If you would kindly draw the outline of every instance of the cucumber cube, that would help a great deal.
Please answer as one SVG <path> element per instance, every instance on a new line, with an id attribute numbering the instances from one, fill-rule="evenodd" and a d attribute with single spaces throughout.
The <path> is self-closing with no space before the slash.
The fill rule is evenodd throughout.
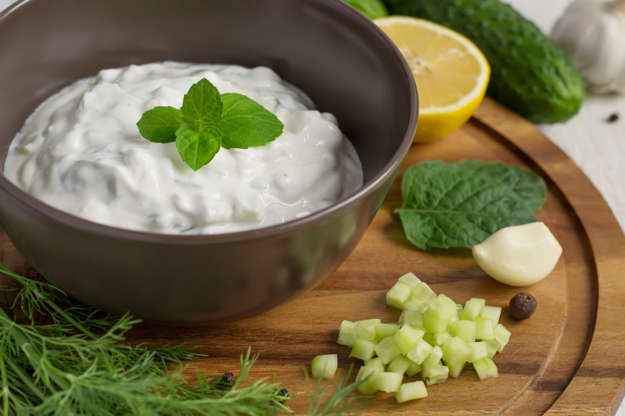
<path id="1" fill-rule="evenodd" d="M 428 395 L 425 384 L 421 381 L 417 381 L 413 382 L 407 383 L 401 385 L 396 395 L 396 399 L 397 403 L 402 403 L 408 401 L 425 398 Z"/>
<path id="2" fill-rule="evenodd" d="M 446 363 L 450 363 L 453 362 L 459 364 L 460 362 L 464 363 L 470 359 L 471 352 L 470 348 L 465 341 L 458 337 L 452 337 L 445 342 L 442 347 L 443 354 L 443 358 Z"/>
<path id="3" fill-rule="evenodd" d="M 426 300 L 430 300 L 435 298 L 436 296 L 435 292 L 424 282 L 420 282 L 411 286 L 410 284 L 411 288 L 412 296 L 417 299 Z"/>
<path id="4" fill-rule="evenodd" d="M 482 310 L 485 305 L 485 299 L 477 298 L 471 298 L 466 302 L 460 317 L 460 319 L 467 320 L 476 320 L 479 316 Z"/>
<path id="5" fill-rule="evenodd" d="M 411 294 L 411 287 L 401 282 L 397 282 L 386 294 L 386 299 L 387 305 L 400 309 L 404 310 L 404 304 L 408 299 Z"/>
<path id="6" fill-rule="evenodd" d="M 422 364 L 425 360 L 432 353 L 433 347 L 429 343 L 422 339 L 417 342 L 415 347 L 407 353 L 406 357 L 416 364 Z"/>
<path id="7" fill-rule="evenodd" d="M 486 343 L 487 353 L 487 357 L 492 359 L 497 353 L 500 346 L 500 345 L 497 340 L 492 339 L 494 340 L 483 341 Z"/>
<path id="8" fill-rule="evenodd" d="M 410 297 L 404 304 L 403 310 L 408 311 L 414 311 L 422 313 L 426 310 L 430 303 L 430 300 L 425 300 L 414 297 Z"/>
<path id="9" fill-rule="evenodd" d="M 425 381 L 428 386 L 440 383 L 446 380 L 449 376 L 449 367 L 439 364 L 426 368 L 423 368 L 423 377 Z"/>
<path id="10" fill-rule="evenodd" d="M 376 327 L 381 323 L 381 319 L 368 319 L 368 320 L 355 321 L 355 333 L 356 339 L 364 339 L 370 341 L 375 341 L 376 335 Z"/>
<path id="11" fill-rule="evenodd" d="M 404 377 L 400 374 L 391 372 L 382 372 L 376 374 L 373 378 L 374 384 L 377 390 L 389 393 L 398 391 Z"/>
<path id="12" fill-rule="evenodd" d="M 409 272 L 398 278 L 398 281 L 412 288 L 413 287 L 423 282 L 415 275 L 411 272 Z"/>
<path id="13" fill-rule="evenodd" d="M 433 340 L 435 345 L 441 346 L 452 336 L 447 332 L 443 332 L 441 333 L 437 333 L 433 334 Z"/>
<path id="14" fill-rule="evenodd" d="M 474 342 L 476 338 L 476 324 L 474 321 L 464 320 L 458 320 L 450 324 L 450 332 L 452 335 L 460 338 L 466 342 Z"/>
<path id="15" fill-rule="evenodd" d="M 488 352 L 487 343 L 482 341 L 483 342 L 470 342 L 469 346 L 471 350 L 471 353 L 469 361 L 474 362 L 479 360 L 483 358 L 490 358 Z"/>
<path id="16" fill-rule="evenodd" d="M 452 318 L 457 319 L 457 308 L 455 303 L 450 299 L 444 295 L 441 294 L 434 300 L 430 304 L 428 308 L 424 311 L 423 320 L 424 328 L 430 332 L 444 332 Z"/>
<path id="17" fill-rule="evenodd" d="M 343 320 L 340 325 L 337 343 L 345 346 L 352 347 L 354 342 L 356 338 L 356 324 L 353 322 L 347 320 Z"/>
<path id="18" fill-rule="evenodd" d="M 489 358 L 483 358 L 477 361 L 472 364 L 481 381 L 488 378 L 498 377 L 498 371 L 496 366 L 494 362 Z"/>
<path id="19" fill-rule="evenodd" d="M 405 373 L 412 363 L 410 360 L 400 355 L 399 355 L 390 362 L 388 366 L 388 371 L 396 373 L 403 375 Z"/>
<path id="20" fill-rule="evenodd" d="M 394 341 L 394 337 L 388 337 L 379 342 L 375 347 L 375 352 L 380 358 L 383 363 L 386 364 L 390 363 L 396 356 L 400 355 L 400 352 L 397 348 Z"/>
<path id="21" fill-rule="evenodd" d="M 404 325 L 393 335 L 393 339 L 398 350 L 403 354 L 407 353 L 416 345 L 418 340 L 422 339 L 424 332 L 423 330 L 414 328 L 409 325 Z"/>
<path id="22" fill-rule="evenodd" d="M 399 318 L 399 324 L 403 326 L 404 325 L 409 325 L 415 328 L 423 328 L 423 313 L 418 311 L 408 310 L 404 310 L 401 314 Z"/>
<path id="23" fill-rule="evenodd" d="M 458 377 L 464 368 L 466 363 L 465 361 L 459 361 L 457 362 L 453 361 L 449 361 L 451 362 L 446 362 L 446 364 L 449 369 L 449 377 L 455 378 Z"/>
<path id="24" fill-rule="evenodd" d="M 436 366 L 441 364 L 440 360 L 443 356 L 443 352 L 441 348 L 438 346 L 434 346 L 429 356 L 423 361 L 422 365 L 424 372 L 426 368 Z"/>
<path id="25" fill-rule="evenodd" d="M 384 371 L 384 365 L 379 357 L 376 357 L 369 360 L 365 361 L 364 366 L 366 367 L 378 369 L 380 371 Z"/>
<path id="26" fill-rule="evenodd" d="M 492 321 L 493 325 L 497 325 L 499 321 L 502 309 L 501 307 L 489 306 L 484 306 L 481 311 L 479 316 L 482 318 L 488 319 Z"/>
<path id="27" fill-rule="evenodd" d="M 338 359 L 337 354 L 330 354 L 326 355 L 321 355 L 314 357 L 311 364 L 311 368 L 313 377 L 317 378 L 321 378 L 332 379 L 337 371 Z"/>
<path id="28" fill-rule="evenodd" d="M 375 344 L 371 341 L 363 339 L 357 339 L 354 343 L 349 357 L 352 357 L 360 359 L 364 361 L 372 359 L 374 356 Z"/>
<path id="29" fill-rule="evenodd" d="M 491 320 L 484 318 L 479 318 L 475 320 L 476 326 L 476 339 L 485 340 L 495 339 L 494 329 L 494 325 Z"/>
<path id="30" fill-rule="evenodd" d="M 376 335 L 376 340 L 378 341 L 385 338 L 393 335 L 399 329 L 399 325 L 395 323 L 381 323 L 376 325 L 375 329 Z"/>
<path id="31" fill-rule="evenodd" d="M 406 371 L 406 375 L 410 377 L 412 377 L 416 375 L 422 371 L 422 366 L 415 363 L 411 363 L 411 364 Z"/>
<path id="32" fill-rule="evenodd" d="M 383 371 L 373 367 L 366 366 L 362 366 L 359 370 L 356 377 L 356 381 L 361 381 L 367 379 L 359 385 L 357 389 L 359 393 L 366 395 L 370 395 L 375 394 L 377 390 L 373 379 L 377 373 L 381 372 Z"/>
<path id="33" fill-rule="evenodd" d="M 498 352 L 501 352 L 508 343 L 511 336 L 511 334 L 502 324 L 498 324 L 495 328 L 494 332 L 495 336 L 495 339 L 499 345 L 498 348 Z"/>

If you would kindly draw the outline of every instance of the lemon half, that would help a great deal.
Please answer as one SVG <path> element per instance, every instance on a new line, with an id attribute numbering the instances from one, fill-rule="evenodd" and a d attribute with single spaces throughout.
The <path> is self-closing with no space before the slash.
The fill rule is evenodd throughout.
<path id="1" fill-rule="evenodd" d="M 419 95 L 419 119 L 414 141 L 424 142 L 436 140 L 456 130 L 465 123 L 481 103 L 487 88 L 490 77 L 490 67 L 487 60 L 480 50 L 470 40 L 456 32 L 445 27 L 422 19 L 402 16 L 392 16 L 374 20 L 376 24 L 390 37 L 399 48 L 409 65 L 415 78 Z"/>

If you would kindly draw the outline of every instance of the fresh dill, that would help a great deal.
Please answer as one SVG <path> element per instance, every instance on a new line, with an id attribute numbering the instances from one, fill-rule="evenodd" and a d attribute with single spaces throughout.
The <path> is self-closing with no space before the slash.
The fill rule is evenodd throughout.
<path id="1" fill-rule="evenodd" d="M 131 345 L 124 343 L 125 335 L 141 321 L 127 314 L 120 317 L 107 314 L 69 298 L 63 291 L 48 283 L 29 279 L 14 272 L 0 262 L 0 273 L 11 278 L 20 285 L 8 312 L 0 308 L 0 414 L 6 416 L 66 416 L 70 415 L 107 416 L 135 415 L 148 416 L 266 416 L 292 412 L 287 404 L 288 394 L 282 383 L 264 378 L 248 385 L 248 375 L 258 356 L 252 355 L 250 349 L 240 357 L 240 372 L 233 382 L 232 375 L 207 376 L 201 373 L 191 382 L 182 377 L 183 362 L 201 356 L 180 346 L 151 348 L 145 344 Z M 354 411 L 364 404 L 361 397 L 354 394 L 359 382 L 349 383 L 351 368 L 346 376 L 338 380 L 328 397 L 326 393 L 328 386 L 319 380 L 311 394 L 308 415 L 343 415 Z M 0 291 L 11 291 L 6 287 L 0 287 Z"/>

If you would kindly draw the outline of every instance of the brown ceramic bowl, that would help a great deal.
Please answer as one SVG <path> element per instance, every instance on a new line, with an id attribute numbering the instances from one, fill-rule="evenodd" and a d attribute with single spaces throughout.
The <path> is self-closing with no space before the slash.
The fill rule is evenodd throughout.
<path id="1" fill-rule="evenodd" d="M 310 95 L 319 109 L 336 114 L 342 129 L 355 145 L 364 166 L 365 185 L 355 194 L 309 216 L 272 227 L 230 234 L 195 236 L 163 235 L 129 231 L 93 223 L 60 211 L 24 193 L 0 174 L 0 224 L 29 262 L 49 280 L 83 301 L 109 311 L 130 311 L 146 319 L 176 323 L 195 323 L 237 319 L 264 311 L 319 283 L 339 266 L 357 244 L 383 200 L 412 141 L 417 119 L 417 94 L 411 72 L 392 43 L 369 20 L 337 0 L 23 0 L 0 15 L 0 172 L 10 143 L 26 119 L 40 102 L 66 85 L 108 67 L 167 60 L 268 66 Z"/>

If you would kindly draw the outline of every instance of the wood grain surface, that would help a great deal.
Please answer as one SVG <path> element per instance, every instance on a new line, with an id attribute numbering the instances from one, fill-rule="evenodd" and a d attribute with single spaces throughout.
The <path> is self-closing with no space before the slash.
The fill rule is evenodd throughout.
<path id="1" fill-rule="evenodd" d="M 512 320 L 505 309 L 501 320 L 512 332 L 511 340 L 504 352 L 494 357 L 501 377 L 480 382 L 473 370 L 465 370 L 459 378 L 429 388 L 429 397 L 420 401 L 397 405 L 392 395 L 379 394 L 363 414 L 432 415 L 534 414 L 577 415 L 613 414 L 622 398 L 625 376 L 625 264 L 625 238 L 612 213 L 600 195 L 575 164 L 531 124 L 486 98 L 473 119 L 460 130 L 434 144 L 413 144 L 402 169 L 425 159 L 450 161 L 477 159 L 520 165 L 543 176 L 548 184 L 548 198 L 537 217 L 548 225 L 563 246 L 564 253 L 554 272 L 546 279 L 528 289 L 539 301 L 534 317 L 522 322 Z M 400 175 L 363 239 L 345 263 L 317 288 L 269 312 L 246 320 L 214 327 L 169 327 L 145 324 L 131 334 L 131 341 L 145 341 L 159 345 L 185 343 L 208 357 L 193 361 L 186 370 L 190 376 L 200 369 L 211 374 L 238 369 L 238 355 L 249 346 L 261 356 L 252 372 L 254 377 L 273 376 L 285 383 L 291 393 L 308 390 L 302 369 L 316 354 L 339 353 L 339 366 L 344 370 L 350 365 L 349 349 L 335 344 L 338 325 L 342 319 L 354 320 L 377 317 L 387 321 L 397 321 L 398 311 L 385 307 L 384 294 L 401 274 L 412 271 L 432 286 L 435 291 L 445 293 L 461 304 L 471 297 L 483 297 L 490 304 L 504 307 L 519 290 L 499 284 L 485 275 L 477 266 L 468 251 L 460 250 L 422 253 L 409 245 L 393 209 L 401 204 Z M 33 273 L 5 235 L 0 232 L 0 260 L 24 273 Z M 305 414 L 308 396 L 303 394 L 289 401 L 296 414 Z"/>

